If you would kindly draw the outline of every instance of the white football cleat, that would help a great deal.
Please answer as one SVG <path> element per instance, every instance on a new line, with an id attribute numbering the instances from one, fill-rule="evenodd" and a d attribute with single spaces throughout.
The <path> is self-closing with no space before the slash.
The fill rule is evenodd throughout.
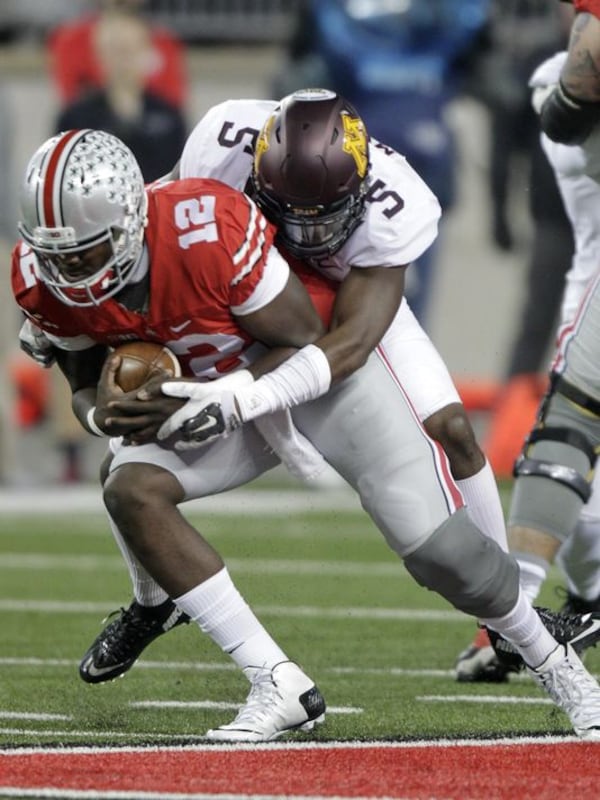
<path id="1" fill-rule="evenodd" d="M 556 705 L 569 716 L 575 732 L 582 739 L 593 741 L 600 741 L 600 686 L 586 669 L 573 649 L 570 645 L 559 645 L 538 668 L 527 668 L 528 672 L 539 685 L 546 690 Z"/>
<path id="2" fill-rule="evenodd" d="M 293 730 L 311 731 L 315 725 L 324 721 L 326 704 L 323 697 L 312 680 L 302 672 L 296 664 L 290 661 L 278 663 L 272 670 L 262 667 L 247 667 L 244 672 L 250 681 L 251 687 L 245 704 L 240 709 L 235 719 L 230 723 L 208 731 L 205 737 L 211 741 L 228 742 L 264 742 L 273 740 Z"/>

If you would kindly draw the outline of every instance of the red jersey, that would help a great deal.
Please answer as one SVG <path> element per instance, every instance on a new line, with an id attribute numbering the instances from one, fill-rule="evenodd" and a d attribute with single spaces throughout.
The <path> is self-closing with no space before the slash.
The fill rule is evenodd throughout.
<path id="1" fill-rule="evenodd" d="M 275 231 L 248 197 L 215 180 L 191 179 L 148 188 L 148 223 L 145 234 L 149 265 L 148 307 L 143 311 L 128 310 L 113 297 L 92 308 L 69 307 L 58 300 L 40 279 L 36 256 L 24 242 L 17 243 L 12 256 L 12 287 L 17 302 L 26 314 L 54 340 L 66 339 L 65 349 L 80 349 L 82 345 L 70 347 L 69 342 L 83 336 L 90 339 L 83 347 L 97 343 L 113 346 L 136 339 L 164 343 L 178 355 L 184 375 L 210 378 L 254 360 L 249 351 L 254 341 L 237 323 L 233 313 L 249 313 L 254 310 L 252 293 L 261 285 L 260 307 L 271 301 L 282 289 L 288 279 L 288 266 L 283 259 L 269 256 Z"/>
<path id="2" fill-rule="evenodd" d="M 573 4 L 577 12 L 587 12 L 592 14 L 600 19 L 600 0 L 573 0 Z"/>

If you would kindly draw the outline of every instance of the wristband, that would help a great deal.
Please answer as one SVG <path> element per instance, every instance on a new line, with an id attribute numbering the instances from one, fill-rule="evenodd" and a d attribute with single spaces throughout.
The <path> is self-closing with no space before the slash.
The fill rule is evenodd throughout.
<path id="1" fill-rule="evenodd" d="M 248 421 L 264 414 L 284 410 L 315 399 L 328 391 L 331 384 L 331 369 L 325 353 L 318 346 L 310 344 L 298 351 L 275 369 L 261 377 L 252 384 L 233 391 L 237 403 L 242 421 Z"/>
<path id="2" fill-rule="evenodd" d="M 92 406 L 88 411 L 86 417 L 86 422 L 89 432 L 99 437 L 105 437 L 108 435 L 99 428 L 94 419 L 94 415 L 96 410 L 96 406 Z"/>
<path id="3" fill-rule="evenodd" d="M 571 96 L 560 81 L 554 90 L 548 95 L 540 109 L 540 121 L 542 130 L 552 141 L 569 145 L 582 144 L 600 120 L 600 103 L 581 100 Z"/>

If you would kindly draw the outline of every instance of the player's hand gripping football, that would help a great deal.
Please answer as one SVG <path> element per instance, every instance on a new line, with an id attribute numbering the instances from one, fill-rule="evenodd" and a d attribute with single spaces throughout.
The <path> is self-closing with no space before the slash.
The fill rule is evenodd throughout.
<path id="1" fill-rule="evenodd" d="M 165 374 L 157 370 L 157 375 L 144 385 L 150 396 L 154 395 L 161 398 L 160 402 L 144 401 L 138 396 L 142 393 L 139 388 L 126 392 L 119 386 L 117 377 L 121 361 L 119 356 L 113 354 L 107 358 L 102 370 L 96 393 L 96 408 L 94 419 L 97 425 L 109 436 L 123 436 L 126 443 L 132 445 L 139 445 L 155 440 L 158 429 L 173 412 L 181 406 L 181 402 L 173 400 L 169 401 L 161 395 L 160 386 L 165 379 Z"/>
<path id="2" fill-rule="evenodd" d="M 252 383 L 254 377 L 246 370 L 239 370 L 215 381 L 204 383 L 198 383 L 183 381 L 167 381 L 162 384 L 161 391 L 168 397 L 186 399 L 186 403 L 165 422 L 158 431 L 157 438 L 163 440 L 178 432 L 181 438 L 174 444 L 175 449 L 180 450 L 190 449 L 205 445 L 220 436 L 226 436 L 242 424 L 235 402 L 235 390 Z"/>

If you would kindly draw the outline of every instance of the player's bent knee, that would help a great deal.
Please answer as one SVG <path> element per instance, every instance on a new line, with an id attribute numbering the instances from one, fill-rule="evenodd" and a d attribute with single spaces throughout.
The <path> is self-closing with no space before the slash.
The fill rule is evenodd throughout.
<path id="1" fill-rule="evenodd" d="M 173 504 L 180 502 L 183 498 L 183 492 L 180 485 L 170 473 L 154 465 L 139 463 L 121 465 L 109 475 L 104 485 L 103 497 L 105 506 L 113 519 L 131 522 L 145 514 L 152 513 L 164 503 Z"/>
<path id="2" fill-rule="evenodd" d="M 463 406 L 459 403 L 453 403 L 436 412 L 425 421 L 425 427 L 429 435 L 441 444 L 450 460 L 454 476 L 458 479 L 473 475 L 481 469 L 485 462 L 485 458 L 478 444 L 474 431 Z"/>
<path id="3" fill-rule="evenodd" d="M 517 600 L 519 588 L 519 573 L 516 561 L 485 535 L 471 522 L 466 511 L 461 509 L 442 525 L 416 550 L 403 560 L 406 568 L 419 584 L 440 594 L 459 610 L 478 617 L 490 617 L 503 616 L 513 608 Z"/>

